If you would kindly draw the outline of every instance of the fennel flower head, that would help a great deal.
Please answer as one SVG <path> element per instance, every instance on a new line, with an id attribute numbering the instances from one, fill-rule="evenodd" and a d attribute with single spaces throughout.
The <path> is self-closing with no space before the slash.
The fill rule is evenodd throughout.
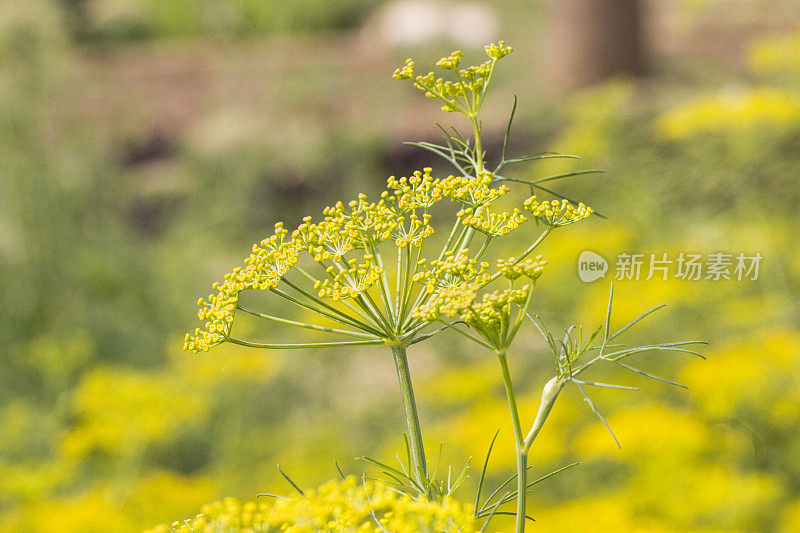
<path id="1" fill-rule="evenodd" d="M 479 140 L 480 128 L 476 126 L 474 143 L 466 140 L 460 133 L 447 141 L 457 173 L 437 178 L 429 166 L 406 177 L 388 177 L 386 189 L 374 200 L 361 193 L 354 199 L 324 208 L 320 217 L 306 216 L 292 232 L 277 222 L 273 234 L 253 246 L 243 265 L 233 269 L 207 298 L 198 300 L 198 317 L 204 324 L 186 335 L 184 349 L 199 353 L 226 341 L 260 348 L 310 348 L 310 344 L 262 344 L 237 338 L 232 334 L 236 315 L 242 313 L 322 333 L 350 336 L 350 341 L 317 343 L 313 346 L 348 346 L 368 344 L 407 345 L 428 334 L 424 330 L 427 325 L 456 317 L 470 325 L 482 323 L 490 330 L 505 327 L 509 314 L 528 301 L 545 262 L 539 257 L 532 259 L 528 256 L 550 230 L 587 218 L 594 211 L 582 204 L 575 205 L 566 199 L 540 202 L 530 194 L 537 183 L 528 181 L 530 192 L 517 198 L 498 171 L 511 160 L 504 159 L 493 172 L 487 168 Z M 428 96 L 443 101 L 447 110 L 465 114 L 474 124 L 497 61 L 512 51 L 502 42 L 484 47 L 489 60 L 479 65 L 458 69 L 463 54 L 458 50 L 436 64 L 458 78 L 448 82 L 431 74 L 416 76 L 412 59 L 394 73 L 397 79 L 408 79 Z M 244 291 L 265 291 L 289 301 L 292 307 L 320 319 L 308 324 L 255 311 L 242 304 L 240 297 Z M 506 260 L 491 259 L 491 244 L 523 228 L 533 226 L 545 231 L 530 246 Z"/>

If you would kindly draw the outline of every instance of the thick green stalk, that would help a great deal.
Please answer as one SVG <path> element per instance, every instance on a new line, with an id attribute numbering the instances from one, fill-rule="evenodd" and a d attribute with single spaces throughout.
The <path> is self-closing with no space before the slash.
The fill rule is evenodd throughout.
<path id="1" fill-rule="evenodd" d="M 527 482 L 527 450 L 526 450 L 520 422 L 518 410 L 506 356 L 504 352 L 500 352 L 498 356 L 502 371 L 505 388 L 511 414 L 516 449 L 517 465 L 517 498 L 516 521 L 516 533 L 524 533 L 526 516 Z"/>
<path id="2" fill-rule="evenodd" d="M 427 478 L 427 468 L 419 418 L 415 401 L 405 345 L 397 345 L 391 347 L 396 367 L 402 398 L 403 407 L 405 411 L 412 465 L 410 465 L 415 480 L 422 487 L 427 489 L 428 485 Z M 428 489 L 426 496 L 431 497 Z"/>
<path id="3" fill-rule="evenodd" d="M 517 454 L 517 468 L 518 472 L 517 479 L 517 495 L 516 518 L 516 533 L 524 533 L 526 522 L 527 485 L 527 471 L 528 453 L 518 449 Z"/>

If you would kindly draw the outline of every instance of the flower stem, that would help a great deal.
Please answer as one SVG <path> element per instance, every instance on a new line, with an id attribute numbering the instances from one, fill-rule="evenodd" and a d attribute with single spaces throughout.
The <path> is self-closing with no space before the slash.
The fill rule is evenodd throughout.
<path id="1" fill-rule="evenodd" d="M 511 414 L 515 440 L 517 463 L 517 498 L 516 521 L 516 533 L 524 533 L 526 516 L 527 480 L 527 450 L 526 450 L 520 422 L 518 410 L 505 352 L 499 352 L 498 357 L 502 371 L 505 388 Z"/>
<path id="2" fill-rule="evenodd" d="M 517 495 L 516 518 L 516 533 L 524 533 L 526 522 L 527 484 L 527 469 L 528 453 L 522 450 L 517 450 Z"/>
<path id="3" fill-rule="evenodd" d="M 416 406 L 406 352 L 406 348 L 403 344 L 391 347 L 396 367 L 406 419 L 411 457 L 411 467 L 415 479 L 420 486 L 426 489 L 426 496 L 430 497 L 430 491 L 428 487 L 426 462 L 419 418 Z"/>

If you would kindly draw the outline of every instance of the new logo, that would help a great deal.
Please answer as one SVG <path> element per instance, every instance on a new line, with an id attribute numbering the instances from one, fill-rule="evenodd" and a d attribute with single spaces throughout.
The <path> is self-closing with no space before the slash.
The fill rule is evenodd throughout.
<path id="1" fill-rule="evenodd" d="M 592 282 L 604 276 L 608 270 L 608 262 L 601 256 L 594 252 L 586 250 L 580 254 L 578 262 L 578 275 L 582 282 Z"/>

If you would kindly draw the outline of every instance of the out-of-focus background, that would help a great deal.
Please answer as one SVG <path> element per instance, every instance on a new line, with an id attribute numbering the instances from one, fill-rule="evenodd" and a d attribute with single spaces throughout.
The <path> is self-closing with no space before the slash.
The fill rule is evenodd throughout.
<path id="1" fill-rule="evenodd" d="M 503 38 L 516 49 L 503 63 L 485 111 L 489 156 L 496 155 L 514 93 L 520 102 L 511 145 L 516 154 L 553 150 L 581 155 L 584 160 L 517 168 L 518 175 L 541 176 L 575 169 L 604 168 L 606 175 L 578 177 L 560 187 L 606 215 L 563 230 L 541 249 L 551 263 L 537 290 L 536 309 L 555 331 L 580 322 L 591 329 L 601 323 L 613 270 L 591 284 L 578 279 L 577 256 L 588 248 L 612 261 L 619 253 L 763 255 L 758 279 L 692 281 L 669 278 L 616 282 L 615 324 L 621 324 L 660 302 L 669 305 L 631 334 L 630 341 L 706 338 L 708 361 L 663 352 L 644 356 L 635 363 L 688 385 L 687 391 L 604 368 L 595 377 L 642 387 L 640 392 L 599 390 L 594 397 L 623 445 L 620 450 L 574 390 L 564 393 L 531 453 L 535 476 L 579 459 L 583 463 L 537 486 L 528 505 L 540 531 L 799 531 L 800 527 L 800 183 L 800 4 L 792 0 L 578 0 L 540 1 L 294 0 L 0 0 L 0 531 L 128 532 L 195 514 L 202 503 L 227 495 L 248 499 L 260 492 L 289 492 L 276 463 L 305 487 L 336 477 L 334 458 L 347 472 L 360 473 L 367 465 L 352 458 L 367 454 L 389 461 L 401 448 L 402 416 L 392 361 L 383 350 L 264 352 L 227 345 L 198 356 L 180 350 L 184 331 L 195 327 L 195 302 L 282 219 L 289 227 L 333 201 L 382 190 L 386 177 L 431 164 L 441 176 L 451 169 L 402 141 L 438 139 L 433 122 L 451 119 L 407 84 L 391 80 L 391 71 L 410 55 L 422 66 L 459 47 L 468 63 L 482 60 L 481 44 Z M 502 428 L 489 469 L 494 484 L 514 469 L 511 436 L 496 362 L 452 336 L 413 346 L 410 355 L 429 455 L 444 441 L 443 461 L 458 468 L 472 456 L 473 476 L 459 495 L 469 502 L 491 434 Z M 552 372 L 551 359 L 532 330 L 521 335 L 510 358 L 522 399 L 523 418 L 532 418 L 541 386 Z"/>

